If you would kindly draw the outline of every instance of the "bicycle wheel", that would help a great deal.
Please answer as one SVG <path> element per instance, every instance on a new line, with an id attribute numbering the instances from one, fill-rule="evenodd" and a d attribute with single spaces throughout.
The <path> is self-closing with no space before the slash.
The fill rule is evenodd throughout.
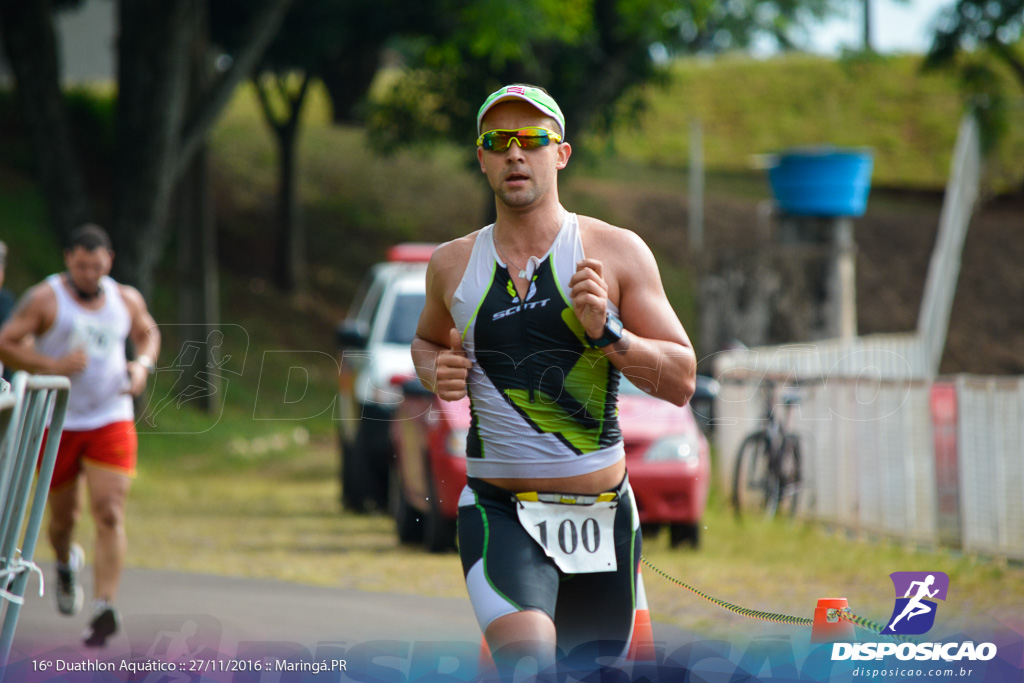
<path id="1" fill-rule="evenodd" d="M 736 458 L 733 487 L 733 507 L 737 514 L 760 512 L 769 517 L 775 514 L 778 501 L 778 482 L 770 468 L 770 444 L 764 433 L 758 432 L 748 435 L 741 445 Z"/>
<path id="2" fill-rule="evenodd" d="M 785 437 L 782 447 L 778 464 L 779 492 L 778 508 L 781 515 L 794 516 L 797 507 L 802 478 L 800 438 L 791 434 Z"/>

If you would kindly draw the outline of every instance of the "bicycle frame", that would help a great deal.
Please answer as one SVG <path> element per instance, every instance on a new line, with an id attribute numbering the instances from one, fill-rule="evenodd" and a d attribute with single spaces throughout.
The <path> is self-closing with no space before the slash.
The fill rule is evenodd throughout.
<path id="1" fill-rule="evenodd" d="M 792 407 L 799 403 L 799 397 L 794 394 L 785 395 L 781 403 L 776 402 L 777 383 L 766 379 L 760 388 L 764 399 L 764 420 L 760 428 L 747 435 L 742 442 L 736 460 L 734 479 L 733 502 L 736 513 L 740 514 L 745 506 L 745 499 L 752 497 L 758 498 L 758 507 L 763 507 L 766 516 L 774 516 L 780 504 L 787 506 L 790 514 L 795 511 L 797 495 L 801 478 L 799 437 L 789 428 Z M 785 413 L 780 416 L 775 409 L 781 406 Z"/>

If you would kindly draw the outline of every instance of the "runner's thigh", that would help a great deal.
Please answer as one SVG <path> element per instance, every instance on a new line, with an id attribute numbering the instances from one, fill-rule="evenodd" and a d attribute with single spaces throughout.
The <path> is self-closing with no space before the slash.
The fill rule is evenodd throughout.
<path id="1" fill-rule="evenodd" d="M 581 643 L 600 641 L 615 641 L 620 650 L 624 650 L 632 630 L 635 610 L 635 580 L 642 549 L 642 537 L 635 515 L 630 492 L 621 498 L 615 520 L 616 553 L 617 571 L 579 574 L 568 577 L 560 584 L 555 619 L 559 647 L 567 654 Z"/>
<path id="2" fill-rule="evenodd" d="M 513 504 L 477 496 L 471 493 L 463 496 L 462 502 L 476 498 L 469 504 L 460 505 L 458 523 L 459 547 L 470 598 L 482 630 L 497 617 L 529 609 L 541 611 L 553 619 L 560 580 L 558 569 L 520 524 Z"/>

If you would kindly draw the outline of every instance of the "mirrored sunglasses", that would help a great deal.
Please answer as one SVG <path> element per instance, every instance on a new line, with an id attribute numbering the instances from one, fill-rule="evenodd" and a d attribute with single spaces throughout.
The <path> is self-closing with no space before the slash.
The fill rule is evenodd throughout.
<path id="1" fill-rule="evenodd" d="M 518 129 L 501 129 L 488 131 L 479 136 L 476 143 L 478 147 L 482 147 L 486 151 L 505 151 L 511 144 L 513 140 L 523 149 L 534 149 L 546 146 L 551 142 L 559 143 L 562 139 L 560 135 L 550 130 L 539 127 L 529 127 Z"/>

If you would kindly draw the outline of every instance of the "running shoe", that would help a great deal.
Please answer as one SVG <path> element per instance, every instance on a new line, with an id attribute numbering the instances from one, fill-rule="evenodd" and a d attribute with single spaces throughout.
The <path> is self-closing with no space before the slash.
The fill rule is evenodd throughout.
<path id="1" fill-rule="evenodd" d="M 120 630 L 120 617 L 117 611 L 111 604 L 104 601 L 98 603 L 92 619 L 83 634 L 84 645 L 88 647 L 103 647 L 109 638 Z"/>
<path id="2" fill-rule="evenodd" d="M 56 596 L 57 606 L 60 613 L 69 616 L 77 615 L 81 610 L 84 602 L 84 590 L 79 579 L 79 575 L 84 565 L 84 552 L 80 544 L 74 543 L 70 546 L 68 564 L 57 563 L 57 587 Z"/>

